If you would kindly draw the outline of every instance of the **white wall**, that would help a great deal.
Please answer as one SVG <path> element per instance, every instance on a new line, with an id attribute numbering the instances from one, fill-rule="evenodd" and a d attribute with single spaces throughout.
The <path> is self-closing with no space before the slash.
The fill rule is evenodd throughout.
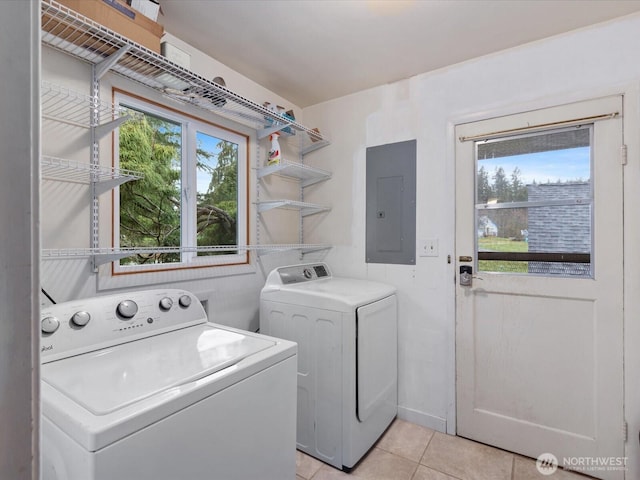
<path id="1" fill-rule="evenodd" d="M 308 201 L 333 204 L 330 215 L 304 223 L 307 240 L 313 242 L 333 242 L 336 246 L 327 258 L 335 273 L 394 283 L 399 288 L 399 392 L 400 416 L 443 431 L 455 433 L 455 358 L 454 263 L 447 264 L 447 256 L 454 258 L 454 124 L 615 93 L 625 93 L 625 141 L 629 147 L 629 163 L 625 171 L 625 252 L 626 418 L 629 423 L 629 478 L 640 478 L 640 452 L 637 439 L 640 426 L 640 356 L 636 347 L 640 342 L 640 327 L 637 322 L 640 256 L 636 248 L 640 231 L 640 161 L 637 93 L 640 79 L 640 15 L 619 20 L 470 61 L 439 71 L 421 75 L 304 109 L 305 122 L 310 125 L 328 123 L 333 141 L 321 166 L 335 172 L 330 185 L 315 190 L 307 196 Z M 439 239 L 439 257 L 418 257 L 416 266 L 365 264 L 364 214 L 365 210 L 365 147 L 413 139 L 417 139 L 418 156 L 417 183 L 417 237 Z M 425 44 L 425 51 L 435 46 Z"/>
<path id="2" fill-rule="evenodd" d="M 0 291 L 0 478 L 21 480 L 38 478 L 39 378 L 38 374 L 39 356 L 39 306 L 33 292 L 38 291 L 39 280 L 38 267 L 39 246 L 37 224 L 38 216 L 39 114 L 39 1 L 24 2 L 0 2 L 0 30 L 2 34 L 2 47 L 0 51 L 0 135 L 0 267 Z"/>

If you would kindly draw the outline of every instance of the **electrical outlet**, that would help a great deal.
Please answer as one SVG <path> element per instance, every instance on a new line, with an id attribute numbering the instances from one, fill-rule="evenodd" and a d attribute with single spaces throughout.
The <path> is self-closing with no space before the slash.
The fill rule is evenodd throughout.
<path id="1" fill-rule="evenodd" d="M 427 256 L 438 257 L 438 239 L 420 239 L 418 246 L 418 252 L 419 256 L 423 257 Z"/>

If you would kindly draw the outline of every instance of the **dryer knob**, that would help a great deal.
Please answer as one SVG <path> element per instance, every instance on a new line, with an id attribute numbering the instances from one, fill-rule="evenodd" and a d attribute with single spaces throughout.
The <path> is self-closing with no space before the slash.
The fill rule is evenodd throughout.
<path id="1" fill-rule="evenodd" d="M 90 320 L 91 318 L 90 314 L 86 311 L 78 311 L 73 316 L 72 315 L 71 322 L 77 326 L 82 327 L 86 325 Z"/>
<path id="2" fill-rule="evenodd" d="M 43 333 L 53 333 L 59 328 L 60 324 L 59 320 L 55 317 L 51 316 L 49 317 L 45 317 L 41 322 L 41 329 Z"/>
<path id="3" fill-rule="evenodd" d="M 166 311 L 170 310 L 173 304 L 173 302 L 171 298 L 167 297 L 163 297 L 159 302 L 159 306 L 161 310 Z"/>
<path id="4" fill-rule="evenodd" d="M 132 300 L 126 300 L 119 303 L 117 307 L 117 313 L 121 316 L 127 319 L 134 317 L 138 310 L 137 304 Z"/>
<path id="5" fill-rule="evenodd" d="M 190 296 L 188 295 L 182 295 L 179 299 L 179 303 L 182 307 L 186 308 L 190 306 L 192 301 Z"/>

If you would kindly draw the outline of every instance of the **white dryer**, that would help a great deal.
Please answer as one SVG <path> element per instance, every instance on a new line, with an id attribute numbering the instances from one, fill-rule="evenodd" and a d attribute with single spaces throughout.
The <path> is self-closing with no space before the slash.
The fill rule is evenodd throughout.
<path id="1" fill-rule="evenodd" d="M 350 470 L 374 444 L 397 414 L 397 305 L 395 288 L 382 283 L 348 278 L 333 277 L 327 265 L 320 263 L 282 267 L 270 272 L 261 293 L 260 320 L 261 333 L 298 342 L 298 389 L 297 448 L 302 451 L 340 469 Z"/>
<path id="2" fill-rule="evenodd" d="M 209 323 L 202 305 L 194 295 L 183 290 L 166 289 L 113 295 L 58 304 L 43 310 L 41 343 L 42 453 L 41 467 L 43 480 L 174 480 L 178 479 L 201 480 L 279 480 L 295 478 L 296 347 L 294 343 Z"/>

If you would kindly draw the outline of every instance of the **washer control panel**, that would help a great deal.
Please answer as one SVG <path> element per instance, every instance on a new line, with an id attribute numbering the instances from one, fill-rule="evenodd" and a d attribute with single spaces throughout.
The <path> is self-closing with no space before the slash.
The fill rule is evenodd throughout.
<path id="1" fill-rule="evenodd" d="M 282 284 L 288 284 L 312 281 L 323 279 L 332 277 L 330 271 L 327 265 L 323 263 L 318 263 L 314 264 L 304 264 L 277 268 L 274 272 L 277 272 L 277 278 L 272 278 L 273 272 L 270 274 L 267 283 L 270 281 L 278 281 Z"/>
<path id="2" fill-rule="evenodd" d="M 134 292 L 129 292 L 56 304 L 42 310 L 41 321 L 41 359 L 43 363 L 112 346 L 169 331 L 207 322 L 207 316 L 201 303 L 191 292 L 175 289 L 160 289 Z"/>

